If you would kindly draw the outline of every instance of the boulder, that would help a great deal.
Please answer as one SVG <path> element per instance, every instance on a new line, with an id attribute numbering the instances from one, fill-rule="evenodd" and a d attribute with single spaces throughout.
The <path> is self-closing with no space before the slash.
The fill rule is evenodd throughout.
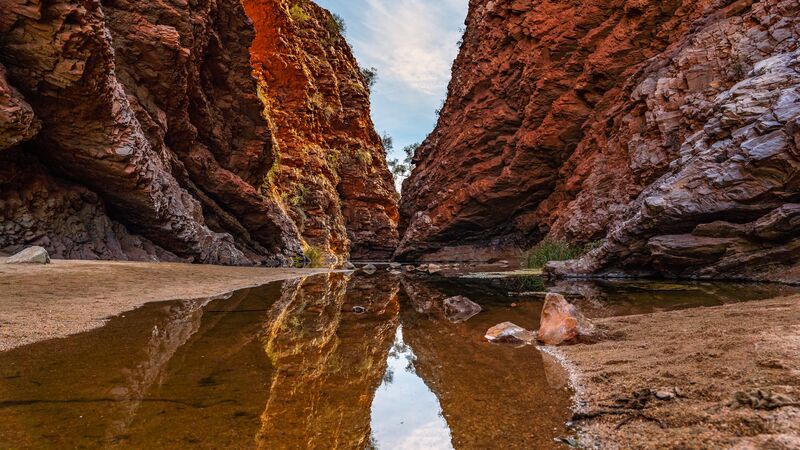
<path id="1" fill-rule="evenodd" d="M 6 260 L 6 264 L 50 264 L 50 258 L 48 253 L 43 247 L 34 246 L 23 250 L 12 256 Z"/>
<path id="2" fill-rule="evenodd" d="M 372 274 L 376 273 L 377 269 L 375 265 L 371 264 L 367 264 L 361 268 L 362 271 L 368 274 Z"/>
<path id="3" fill-rule="evenodd" d="M 427 267 L 427 272 L 430 274 L 434 274 L 442 271 L 443 267 L 437 264 L 429 264 Z"/>
<path id="4" fill-rule="evenodd" d="M 540 319 L 540 328 L 537 335 L 537 340 L 542 343 L 548 345 L 559 345 L 567 343 L 575 343 L 583 337 L 587 337 L 591 334 L 593 327 L 591 323 L 581 315 L 573 305 L 568 302 L 562 295 L 554 293 L 548 293 L 545 300 Z"/>
<path id="5" fill-rule="evenodd" d="M 527 344 L 535 343 L 536 337 L 535 333 L 518 326 L 510 322 L 504 322 L 491 328 L 486 332 L 485 337 L 489 342 L 496 343 Z"/>
<path id="6" fill-rule="evenodd" d="M 482 311 L 482 307 L 476 303 L 465 297 L 461 296 L 455 296 L 443 300 L 443 303 L 445 314 L 448 320 L 453 323 L 460 323 L 468 320 Z"/>

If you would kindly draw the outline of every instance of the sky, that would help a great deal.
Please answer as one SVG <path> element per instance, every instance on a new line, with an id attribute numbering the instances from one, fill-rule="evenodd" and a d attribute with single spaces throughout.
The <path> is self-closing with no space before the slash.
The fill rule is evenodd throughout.
<path id="1" fill-rule="evenodd" d="M 394 139 L 394 151 L 388 156 L 403 160 L 402 148 L 407 145 L 420 142 L 433 130 L 436 122 L 436 110 L 440 108 L 446 95 L 452 64 L 458 52 L 458 42 L 461 37 L 467 12 L 468 0 L 316 0 L 317 3 L 343 18 L 347 27 L 346 36 L 361 67 L 377 67 L 378 81 L 372 91 L 372 117 L 379 135 L 388 134 Z"/>

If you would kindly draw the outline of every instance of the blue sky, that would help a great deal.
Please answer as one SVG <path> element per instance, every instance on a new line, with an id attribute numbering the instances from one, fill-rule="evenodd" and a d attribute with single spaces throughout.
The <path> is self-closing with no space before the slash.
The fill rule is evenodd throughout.
<path id="1" fill-rule="evenodd" d="M 469 0 L 315 0 L 318 4 L 343 17 L 347 25 L 346 37 L 362 67 L 377 67 L 379 79 L 372 92 L 372 116 L 379 134 L 387 133 L 393 137 L 395 149 L 392 156 L 402 159 L 401 149 L 406 145 L 422 141 L 433 128 L 436 121 L 435 110 L 441 106 L 451 74 L 451 65 L 457 54 L 457 42 L 461 37 Z"/>

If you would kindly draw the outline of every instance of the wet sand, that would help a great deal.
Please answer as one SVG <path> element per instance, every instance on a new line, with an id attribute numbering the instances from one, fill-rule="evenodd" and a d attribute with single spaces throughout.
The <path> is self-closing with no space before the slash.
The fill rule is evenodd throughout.
<path id="1" fill-rule="evenodd" d="M 800 295 L 783 298 L 643 315 L 602 319 L 594 321 L 608 336 L 598 343 L 550 349 L 565 362 L 576 388 L 577 412 L 591 414 L 602 413 L 597 417 L 576 421 L 582 447 L 610 449 L 800 449 L 800 356 Z M 678 393 L 673 400 L 659 400 L 649 390 Z"/>
<path id="2" fill-rule="evenodd" d="M 149 302 L 212 297 L 228 293 L 235 290 L 264 284 L 269 282 L 326 272 L 326 269 L 301 269 L 238 267 L 159 263 L 72 261 L 54 260 L 50 265 L 8 265 L 0 257 L 0 351 L 47 339 L 66 336 L 102 326 L 109 317 L 131 310 Z"/>

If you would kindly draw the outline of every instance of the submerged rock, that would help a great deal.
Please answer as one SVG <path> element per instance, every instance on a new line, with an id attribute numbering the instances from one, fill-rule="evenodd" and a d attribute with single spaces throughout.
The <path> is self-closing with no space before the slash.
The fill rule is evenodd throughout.
<path id="1" fill-rule="evenodd" d="M 530 331 L 510 322 L 504 322 L 487 330 L 485 337 L 489 342 L 496 343 L 527 344 L 532 344 L 536 339 L 535 333 Z"/>
<path id="2" fill-rule="evenodd" d="M 8 264 L 50 264 L 50 257 L 47 251 L 43 247 L 34 246 L 21 251 L 9 258 L 6 262 Z"/>
<path id="3" fill-rule="evenodd" d="M 581 315 L 573 305 L 568 302 L 562 295 L 554 293 L 547 293 L 542 311 L 540 321 L 540 328 L 537 335 L 537 340 L 542 343 L 548 345 L 557 345 L 577 342 L 578 338 L 589 336 L 593 327 L 591 323 Z"/>
<path id="4" fill-rule="evenodd" d="M 465 322 L 482 311 L 482 307 L 478 304 L 463 296 L 455 296 L 443 300 L 443 304 L 446 317 L 451 322 L 456 323 Z"/>

